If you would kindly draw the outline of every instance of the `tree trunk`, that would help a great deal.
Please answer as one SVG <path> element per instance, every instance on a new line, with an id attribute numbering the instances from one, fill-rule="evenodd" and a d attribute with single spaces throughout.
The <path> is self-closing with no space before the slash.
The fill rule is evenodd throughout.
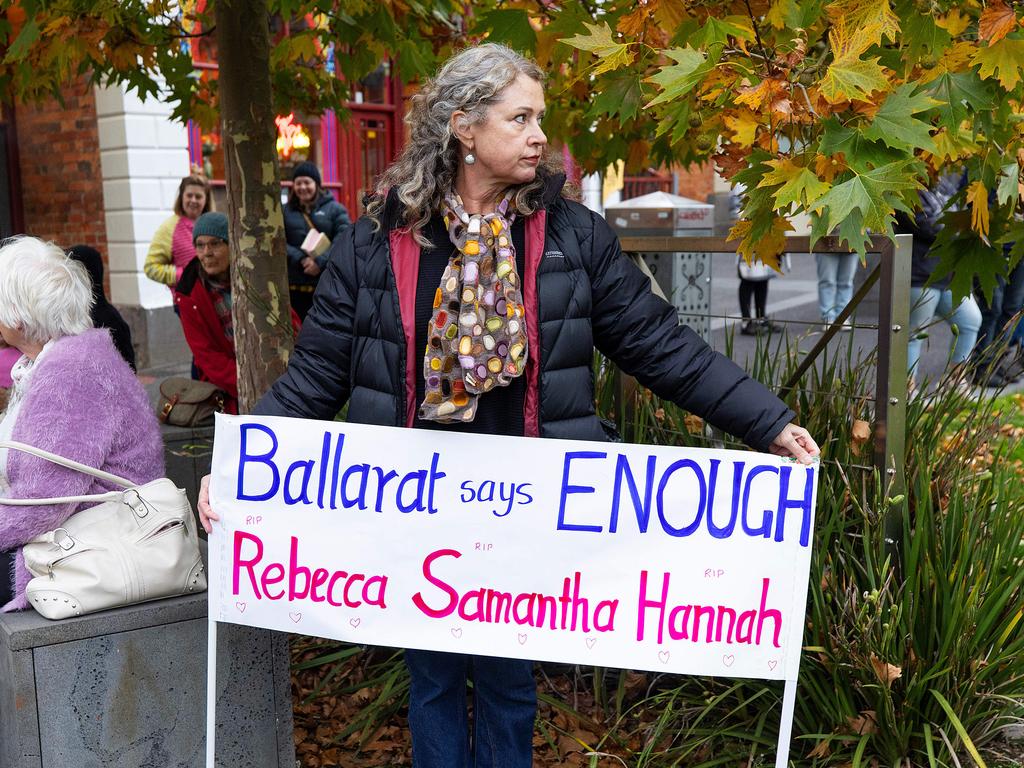
<path id="1" fill-rule="evenodd" d="M 227 181 L 227 203 L 231 242 L 233 315 L 240 413 L 247 413 L 284 370 L 293 344 L 276 144 L 276 129 L 270 82 L 270 46 L 267 0 L 215 0 L 215 14 L 219 69 L 218 85 Z"/>

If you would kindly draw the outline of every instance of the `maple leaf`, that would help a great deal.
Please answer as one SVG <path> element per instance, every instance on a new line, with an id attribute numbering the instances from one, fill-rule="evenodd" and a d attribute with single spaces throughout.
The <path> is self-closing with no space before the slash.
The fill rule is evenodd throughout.
<path id="1" fill-rule="evenodd" d="M 970 135 L 960 130 L 951 131 L 945 127 L 933 136 L 935 147 L 933 152 L 927 154 L 926 158 L 931 166 L 937 171 L 952 161 L 969 156 L 979 150 L 979 146 Z"/>
<path id="2" fill-rule="evenodd" d="M 787 116 L 792 113 L 792 105 L 789 96 L 789 84 L 785 81 L 775 78 L 766 78 L 756 86 L 739 89 L 739 95 L 734 99 L 737 103 L 749 106 L 752 110 L 759 111 L 766 108 L 772 113 Z"/>
<path id="3" fill-rule="evenodd" d="M 844 101 L 860 100 L 869 101 L 873 92 L 889 90 L 889 83 L 877 57 L 865 60 L 849 55 L 835 60 L 829 67 L 819 86 L 819 91 L 826 100 L 833 104 Z"/>
<path id="4" fill-rule="evenodd" d="M 970 24 L 971 20 L 969 16 L 964 15 L 958 7 L 954 6 L 948 13 L 943 16 L 938 17 L 935 21 L 936 25 L 942 28 L 948 32 L 950 36 L 955 38 L 964 32 Z"/>
<path id="5" fill-rule="evenodd" d="M 652 6 L 638 4 L 636 8 L 631 12 L 621 17 L 616 26 L 617 31 L 632 37 L 640 37 L 649 18 L 653 11 Z"/>
<path id="6" fill-rule="evenodd" d="M 592 73 L 596 75 L 617 69 L 623 66 L 628 66 L 632 60 L 628 44 L 620 43 L 612 39 L 612 31 L 606 24 L 598 25 L 584 22 L 584 26 L 589 30 L 587 35 L 578 34 L 571 38 L 560 41 L 577 49 L 588 51 L 596 55 L 599 60 Z"/>
<path id="7" fill-rule="evenodd" d="M 1003 246 L 984 241 L 970 226 L 971 211 L 948 211 L 941 220 L 943 227 L 939 232 L 930 253 L 940 258 L 933 274 L 937 276 L 952 276 L 949 287 L 954 297 L 954 302 L 958 302 L 964 297 L 972 294 L 976 279 L 984 295 L 991 296 L 1001 277 L 1005 277 L 1008 262 L 1003 253 Z M 997 243 L 999 238 L 993 237 Z"/>
<path id="8" fill-rule="evenodd" d="M 855 172 L 851 178 L 833 187 L 815 202 L 812 208 L 821 214 L 812 227 L 812 239 L 818 239 L 839 226 L 840 236 L 853 248 L 862 254 L 866 252 L 866 244 L 870 241 L 866 231 L 891 235 L 894 209 L 911 211 L 902 197 L 921 188 L 921 183 L 909 172 L 917 165 L 915 161 L 902 160 L 862 173 Z"/>
<path id="9" fill-rule="evenodd" d="M 1015 206 L 1020 196 L 1020 167 L 1016 161 L 1003 166 L 1001 170 L 1001 175 L 998 182 L 996 192 L 997 201 L 1001 205 L 1006 205 L 1010 202 Z"/>
<path id="10" fill-rule="evenodd" d="M 645 107 L 649 107 L 677 99 L 692 90 L 704 77 L 712 67 L 706 59 L 704 54 L 688 46 L 684 48 L 674 48 L 663 52 L 677 63 L 663 68 L 646 80 L 659 86 L 663 91 Z"/>
<path id="11" fill-rule="evenodd" d="M 972 63 L 980 65 L 978 73 L 982 79 L 988 79 L 995 74 L 1002 87 L 1008 91 L 1013 89 L 1021 79 L 1021 71 L 1024 66 L 1024 40 L 1005 38 L 987 47 L 979 48 L 975 53 L 972 59 Z"/>
<path id="12" fill-rule="evenodd" d="M 839 174 L 848 169 L 844 154 L 840 151 L 833 155 L 827 155 L 819 154 L 814 157 L 815 168 L 815 172 L 817 176 L 830 184 L 835 178 Z"/>
<path id="13" fill-rule="evenodd" d="M 703 28 L 690 38 L 692 42 L 698 48 L 710 48 L 714 46 L 723 46 L 728 42 L 728 38 L 731 37 L 749 42 L 755 39 L 753 33 L 748 29 L 728 21 L 709 16 Z"/>
<path id="14" fill-rule="evenodd" d="M 741 147 L 749 147 L 753 145 L 757 130 L 761 125 L 754 113 L 745 109 L 724 116 L 723 121 L 727 128 L 733 132 L 732 141 Z"/>
<path id="15" fill-rule="evenodd" d="M 980 40 L 993 44 L 1002 39 L 1017 27 L 1017 20 L 1015 11 L 1000 0 L 991 1 L 980 16 L 978 24 L 978 36 Z"/>
<path id="16" fill-rule="evenodd" d="M 639 110 L 643 94 L 641 83 L 635 74 L 627 74 L 620 76 L 616 76 L 605 82 L 602 89 L 596 92 L 593 98 L 591 113 L 595 115 L 606 114 L 613 117 L 617 115 L 620 127 L 631 119 L 635 118 Z"/>
<path id="17" fill-rule="evenodd" d="M 832 185 L 821 180 L 809 168 L 797 165 L 789 157 L 768 161 L 765 163 L 773 169 L 766 173 L 758 185 L 759 188 L 782 185 L 773 192 L 777 209 L 783 210 L 795 203 L 806 207 L 828 191 Z"/>
<path id="18" fill-rule="evenodd" d="M 946 72 L 941 74 L 934 80 L 929 93 L 940 102 L 937 109 L 941 124 L 952 130 L 958 131 L 962 122 L 972 113 L 988 110 L 994 108 L 994 100 L 990 93 L 990 86 L 982 82 L 977 73 L 970 71 L 964 72 Z"/>
<path id="19" fill-rule="evenodd" d="M 728 235 L 729 240 L 740 240 L 737 251 L 748 263 L 759 260 L 776 271 L 781 270 L 779 257 L 786 249 L 786 241 L 785 232 L 794 230 L 789 221 L 783 217 L 774 217 L 766 232 L 758 232 L 764 227 L 756 227 L 753 221 L 744 219 L 737 222 L 731 229 Z"/>
<path id="20" fill-rule="evenodd" d="M 934 145 L 930 133 L 931 125 L 914 117 L 914 115 L 928 110 L 942 103 L 921 92 L 915 92 L 918 86 L 914 83 L 907 83 L 892 92 L 878 110 L 870 126 L 862 133 L 866 138 L 880 141 L 895 149 L 909 149 L 913 148 L 932 149 Z"/>
<path id="21" fill-rule="evenodd" d="M 899 20 L 893 12 L 888 0 L 838 0 L 825 8 L 833 26 L 831 37 L 834 51 L 838 51 L 837 56 L 847 53 L 859 55 L 872 46 L 880 44 L 884 38 L 894 43 L 900 30 Z"/>
<path id="22" fill-rule="evenodd" d="M 988 191 L 981 181 L 975 181 L 967 187 L 966 197 L 971 207 L 971 228 L 980 236 L 983 241 L 988 242 L 989 226 L 990 220 L 988 202 Z"/>

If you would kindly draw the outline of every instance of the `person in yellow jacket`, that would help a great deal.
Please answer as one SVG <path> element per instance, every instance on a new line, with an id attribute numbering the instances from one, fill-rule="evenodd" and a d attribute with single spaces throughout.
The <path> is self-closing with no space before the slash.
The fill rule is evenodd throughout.
<path id="1" fill-rule="evenodd" d="M 190 175 L 183 178 L 180 184 L 174 206 L 174 214 L 160 225 L 155 233 L 144 264 L 144 273 L 151 279 L 173 288 L 181 278 L 183 270 L 196 256 L 192 235 L 194 222 L 203 214 L 212 209 L 212 198 L 209 182 L 201 175 Z"/>

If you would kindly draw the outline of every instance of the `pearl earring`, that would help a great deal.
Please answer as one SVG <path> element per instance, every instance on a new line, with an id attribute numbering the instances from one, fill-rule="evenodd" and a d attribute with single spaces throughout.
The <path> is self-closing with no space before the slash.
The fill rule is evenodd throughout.
<path id="1" fill-rule="evenodd" d="M 472 152 L 470 152 L 464 157 L 464 161 L 467 165 L 471 165 L 475 163 L 476 159 Z"/>

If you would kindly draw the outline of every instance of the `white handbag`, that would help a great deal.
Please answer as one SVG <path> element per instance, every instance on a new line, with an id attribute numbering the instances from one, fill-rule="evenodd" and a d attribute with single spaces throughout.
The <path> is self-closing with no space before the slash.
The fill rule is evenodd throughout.
<path id="1" fill-rule="evenodd" d="M 122 487 L 123 490 L 89 495 L 36 499 L 0 499 L 0 505 L 33 506 L 92 501 L 101 503 L 75 513 L 61 527 L 31 539 L 22 549 L 26 566 L 34 577 L 26 587 L 29 604 L 47 619 L 59 619 L 170 596 L 205 591 L 207 579 L 199 548 L 195 518 L 184 491 L 164 477 L 142 485 L 22 443 L 0 441 L 0 447 L 22 451 Z"/>

